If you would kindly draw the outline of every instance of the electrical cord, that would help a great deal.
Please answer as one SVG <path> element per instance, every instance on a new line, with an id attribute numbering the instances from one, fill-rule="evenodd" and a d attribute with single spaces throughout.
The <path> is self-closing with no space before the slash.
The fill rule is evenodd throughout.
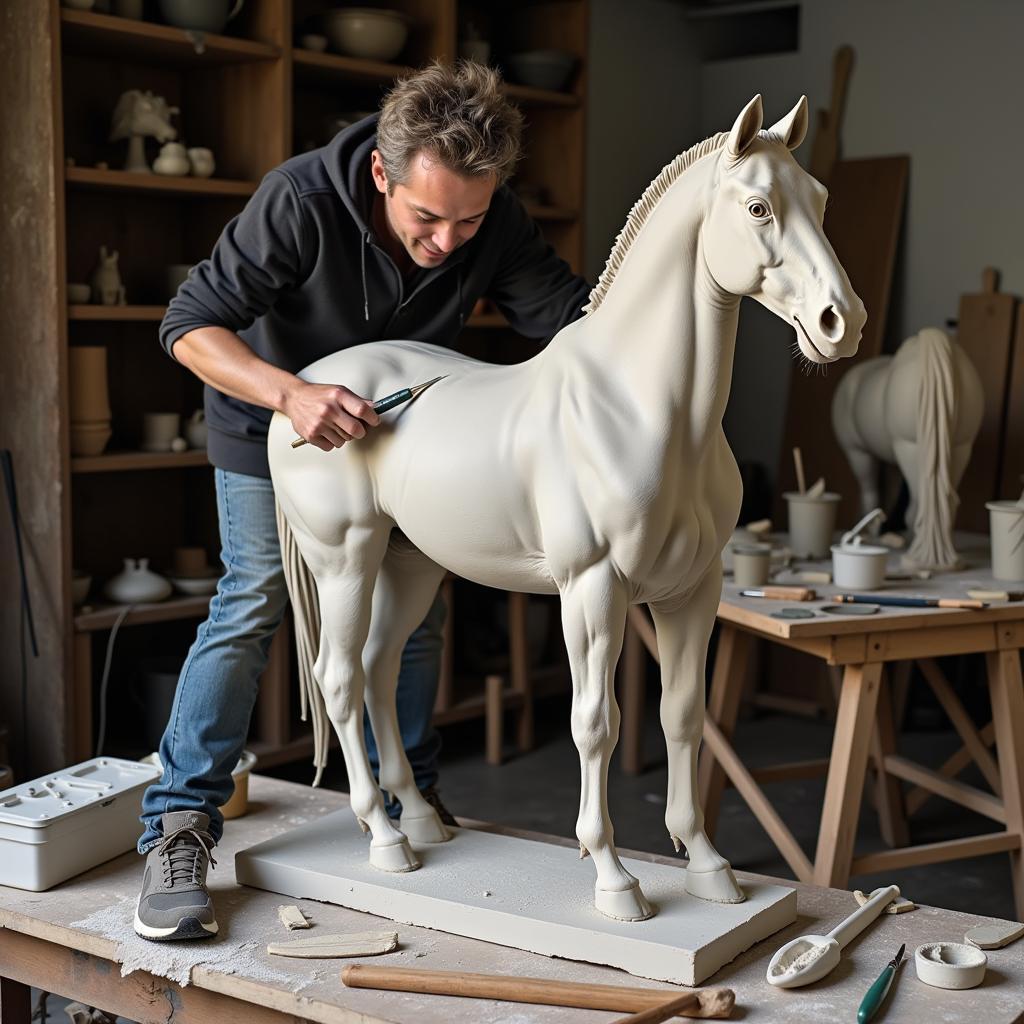
<path id="1" fill-rule="evenodd" d="M 127 605 L 122 609 L 112 627 L 107 642 L 104 666 L 99 689 L 99 720 L 95 756 L 101 757 L 105 738 L 107 719 L 107 690 L 115 640 L 121 626 L 129 614 L 136 607 L 134 603 Z"/>

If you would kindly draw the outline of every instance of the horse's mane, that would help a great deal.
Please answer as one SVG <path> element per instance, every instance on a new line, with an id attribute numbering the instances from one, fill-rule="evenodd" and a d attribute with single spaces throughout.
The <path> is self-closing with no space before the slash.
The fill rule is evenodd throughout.
<path id="1" fill-rule="evenodd" d="M 605 266 L 583 309 L 584 314 L 592 313 L 600 305 L 614 281 L 617 272 L 637 235 L 656 207 L 659 201 L 669 188 L 693 163 L 724 145 L 730 133 L 718 133 L 698 143 L 677 156 L 662 169 L 631 208 L 624 226 L 618 234 Z"/>

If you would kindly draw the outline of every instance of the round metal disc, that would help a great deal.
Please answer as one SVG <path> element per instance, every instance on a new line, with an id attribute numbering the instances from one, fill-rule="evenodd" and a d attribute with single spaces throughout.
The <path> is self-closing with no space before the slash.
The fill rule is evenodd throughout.
<path id="1" fill-rule="evenodd" d="M 839 615 L 851 615 L 853 616 L 874 614 L 880 612 L 880 606 L 876 604 L 864 603 L 851 603 L 849 604 L 833 604 L 822 606 L 822 611 L 832 614 Z"/>
<path id="2" fill-rule="evenodd" d="M 771 617 L 779 619 L 806 619 L 815 617 L 815 612 L 807 608 L 789 607 L 791 608 L 783 608 L 775 612 L 771 612 Z"/>

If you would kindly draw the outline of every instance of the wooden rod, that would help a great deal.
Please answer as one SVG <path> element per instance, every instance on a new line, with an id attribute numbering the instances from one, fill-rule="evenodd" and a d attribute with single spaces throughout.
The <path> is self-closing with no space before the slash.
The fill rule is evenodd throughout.
<path id="1" fill-rule="evenodd" d="M 345 986 L 499 1000 L 548 1005 L 621 1011 L 633 1013 L 663 1006 L 668 999 L 679 995 L 678 990 L 575 983 L 524 977 L 390 967 L 356 964 L 342 968 L 341 977 Z M 686 1016 L 701 1018 L 724 1018 L 730 1015 L 734 1002 L 734 992 L 725 988 L 705 988 L 686 995 L 697 995 L 697 1003 L 681 1013 Z"/>
<path id="2" fill-rule="evenodd" d="M 685 1010 L 691 1009 L 699 1005 L 699 996 L 695 993 L 688 993 L 680 997 L 658 1006 L 624 1017 L 612 1022 L 612 1024 L 661 1024 Z"/>

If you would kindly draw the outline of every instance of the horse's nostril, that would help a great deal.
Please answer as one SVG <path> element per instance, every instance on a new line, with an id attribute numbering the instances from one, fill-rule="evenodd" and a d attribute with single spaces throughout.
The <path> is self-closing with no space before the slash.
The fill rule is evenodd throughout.
<path id="1" fill-rule="evenodd" d="M 819 323 L 822 333 L 831 340 L 835 340 L 843 337 L 844 325 L 843 319 L 830 304 L 821 314 L 819 319 Z"/>

